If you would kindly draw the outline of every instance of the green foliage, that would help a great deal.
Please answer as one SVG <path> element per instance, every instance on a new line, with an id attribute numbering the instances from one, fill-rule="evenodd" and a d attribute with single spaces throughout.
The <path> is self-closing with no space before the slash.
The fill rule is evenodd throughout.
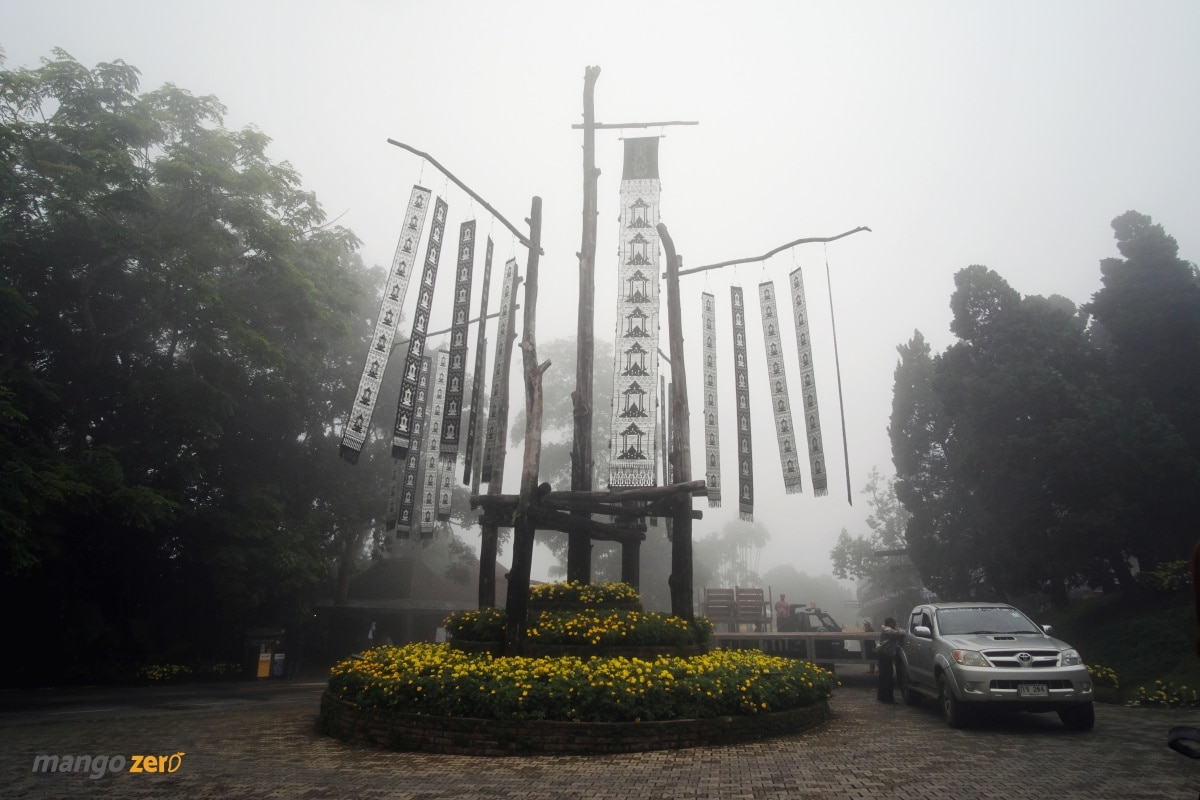
<path id="1" fill-rule="evenodd" d="M 628 584 L 620 582 L 587 583 L 571 582 L 551 582 L 530 586 L 529 597 L 530 603 L 557 603 L 578 604 L 588 608 L 598 608 L 615 603 L 640 602 L 638 591 Z"/>
<path id="2" fill-rule="evenodd" d="M 812 705 L 829 697 L 837 681 L 831 673 L 809 663 L 765 655 L 756 651 L 720 651 L 692 658 L 662 657 L 647 660 L 632 658 L 501 658 L 463 653 L 446 645 L 414 644 L 401 647 L 381 647 L 334 666 L 328 686 L 332 695 L 360 706 L 392 709 L 400 712 L 486 719 L 540 719 L 570 721 L 625 722 L 760 714 Z"/>
<path id="3" fill-rule="evenodd" d="M 1082 312 L 1065 298 L 1022 297 L 996 273 L 981 266 L 966 267 L 955 276 L 952 330 L 960 340 L 934 356 L 918 332 L 899 352 L 890 432 L 897 473 L 896 494 L 912 515 L 905 532 L 908 550 L 926 585 L 944 597 L 1001 599 L 1041 592 L 1065 606 L 1072 586 L 1131 586 L 1130 558 L 1149 568 L 1188 550 L 1194 537 L 1194 500 L 1200 485 L 1200 446 L 1192 401 L 1185 413 L 1176 403 L 1180 396 L 1200 398 L 1200 278 L 1195 268 L 1177 259 L 1174 241 L 1142 215 L 1131 212 L 1113 222 L 1124 261 L 1110 260 L 1102 265 L 1105 287 Z"/>
<path id="4" fill-rule="evenodd" d="M 1039 616 L 1039 622 L 1053 624 L 1053 635 L 1068 642 L 1078 649 L 1089 666 L 1111 674 L 1125 701 L 1135 699 L 1137 688 L 1153 685 L 1155 681 L 1191 687 L 1200 687 L 1200 661 L 1195 657 L 1192 638 L 1196 627 L 1194 607 L 1189 596 L 1135 593 L 1115 593 L 1081 600 L 1065 608 L 1049 609 Z"/>
<path id="5" fill-rule="evenodd" d="M 686 620 L 663 613 L 642 611 L 638 592 L 625 583 L 581 584 L 570 581 L 531 586 L 526 635 L 528 642 L 547 645 L 569 645 L 602 648 L 656 645 L 685 646 L 707 643 L 714 626 L 709 619 L 701 617 L 689 624 Z M 451 640 L 470 642 L 503 642 L 507 616 L 505 610 L 486 608 L 475 611 L 456 612 L 447 617 L 444 626 Z"/>
<path id="6" fill-rule="evenodd" d="M 1116 689 L 1120 687 L 1119 677 L 1115 670 L 1105 666 L 1095 663 L 1087 663 L 1087 669 L 1093 681 L 1096 686 L 1110 687 Z"/>
<path id="7" fill-rule="evenodd" d="M 143 661 L 186 651 L 218 656 L 239 651 L 246 626 L 297 620 L 325 573 L 323 546 L 328 519 L 350 526 L 345 499 L 332 491 L 326 454 L 337 449 L 331 423 L 346 406 L 365 337 L 374 277 L 362 267 L 351 232 L 324 224 L 324 212 L 289 164 L 268 158 L 269 138 L 257 130 L 226 131 L 220 102 L 171 85 L 140 93 L 138 70 L 118 60 L 88 69 L 60 50 L 35 69 L 0 70 L 0 535 L 4 600 L 27 609 L 11 633 L 33 650 L 57 653 L 51 669 L 82 674 L 91 662 Z"/>
<path id="8" fill-rule="evenodd" d="M 1173 593 L 1190 586 L 1191 579 L 1188 562 L 1183 559 L 1173 561 L 1163 562 L 1151 570 L 1139 572 L 1136 576 L 1137 583 L 1154 591 L 1166 593 Z"/>
<path id="9" fill-rule="evenodd" d="M 1200 693 L 1194 688 L 1190 688 L 1186 685 L 1176 685 L 1171 682 L 1156 681 L 1151 685 L 1138 687 L 1128 704 L 1132 706 L 1156 706 L 1176 708 L 1195 708 L 1200 707 Z"/>

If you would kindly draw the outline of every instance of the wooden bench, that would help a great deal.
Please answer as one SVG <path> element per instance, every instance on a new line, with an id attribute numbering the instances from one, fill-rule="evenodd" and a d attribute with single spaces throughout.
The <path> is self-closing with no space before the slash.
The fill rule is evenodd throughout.
<path id="1" fill-rule="evenodd" d="M 729 631 L 738 631 L 740 625 L 751 625 L 764 628 L 771 622 L 763 589 L 736 587 L 732 589 L 726 588 L 706 588 L 701 612 L 718 626 L 725 625 Z"/>

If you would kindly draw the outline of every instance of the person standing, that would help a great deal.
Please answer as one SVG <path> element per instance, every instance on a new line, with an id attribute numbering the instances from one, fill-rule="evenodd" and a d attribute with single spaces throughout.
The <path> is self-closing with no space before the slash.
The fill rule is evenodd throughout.
<path id="1" fill-rule="evenodd" d="M 781 630 L 782 623 L 788 619 L 790 611 L 789 604 L 787 603 L 785 595 L 781 593 L 778 600 L 774 605 L 776 629 L 777 631 Z"/>
<path id="2" fill-rule="evenodd" d="M 896 628 L 896 621 L 894 617 L 887 617 L 880 632 L 879 644 L 876 651 L 878 665 L 879 679 L 877 697 L 878 701 L 888 703 L 894 703 L 894 668 L 895 658 L 905 635 L 904 631 Z"/>

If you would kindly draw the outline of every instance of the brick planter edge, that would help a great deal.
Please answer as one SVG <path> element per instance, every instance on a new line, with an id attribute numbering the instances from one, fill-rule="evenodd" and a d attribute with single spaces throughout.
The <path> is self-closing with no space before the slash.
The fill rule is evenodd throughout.
<path id="1" fill-rule="evenodd" d="M 638 752 L 733 744 L 795 733 L 819 725 L 831 716 L 827 700 L 808 707 L 759 715 L 625 723 L 489 720 L 411 714 L 361 707 L 334 697 L 327 692 L 322 695 L 318 726 L 321 733 L 352 743 L 392 750 L 462 755 L 495 756 L 540 754 L 577 755 Z"/>

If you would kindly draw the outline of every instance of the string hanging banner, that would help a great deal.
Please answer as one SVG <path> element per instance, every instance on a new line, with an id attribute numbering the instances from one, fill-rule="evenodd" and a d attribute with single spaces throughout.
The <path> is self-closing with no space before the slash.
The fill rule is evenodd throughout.
<path id="1" fill-rule="evenodd" d="M 659 335 L 659 268 L 660 240 L 656 227 L 659 221 L 661 188 L 658 171 L 658 137 L 624 139 L 624 166 L 620 191 L 622 209 L 619 218 L 620 237 L 614 359 L 613 405 L 610 432 L 610 466 L 608 484 L 610 489 L 652 486 L 656 484 L 656 413 L 659 389 L 658 339 Z"/>
<path id="2" fill-rule="evenodd" d="M 740 520 L 753 521 L 754 489 L 752 446 L 752 433 L 745 320 L 742 287 L 730 286 L 733 327 L 736 409 L 738 429 L 739 511 Z"/>
<path id="3" fill-rule="evenodd" d="M 459 254 L 454 292 L 452 327 L 450 333 L 449 364 L 442 417 L 443 421 L 440 440 L 440 450 L 444 461 L 443 470 L 453 472 L 459 447 L 464 394 L 465 368 L 468 351 L 467 338 L 469 323 L 469 308 L 471 296 L 476 224 L 474 220 L 461 223 L 458 250 Z M 485 325 L 482 317 L 479 325 Z"/>
<path id="4" fill-rule="evenodd" d="M 397 538 L 409 538 L 412 528 L 413 519 L 418 509 L 417 495 L 420 489 L 421 469 L 421 455 L 416 448 L 412 448 L 403 461 L 404 465 L 402 481 L 401 499 L 398 509 Z M 412 432 L 415 441 L 421 441 L 428 418 L 429 396 L 429 382 L 432 369 L 432 361 L 427 355 L 421 358 L 414 405 L 415 409 Z"/>
<path id="5" fill-rule="evenodd" d="M 471 484 L 472 465 L 477 462 L 475 453 L 478 427 L 482 418 L 482 410 L 481 405 L 486 366 L 486 325 L 493 253 L 493 240 L 488 236 L 486 244 L 483 277 L 482 281 L 480 307 L 472 387 L 464 460 L 463 485 Z"/>
<path id="6" fill-rule="evenodd" d="M 502 414 L 502 394 L 509 377 L 511 350 L 506 346 L 515 325 L 517 278 L 517 261 L 510 258 L 506 263 L 502 288 L 501 306 L 498 323 L 496 349 L 493 364 L 492 386 L 489 407 L 489 415 L 485 433 L 481 465 L 481 481 L 487 483 L 492 482 L 496 448 L 506 446 L 507 426 L 507 414 Z"/>
<path id="7" fill-rule="evenodd" d="M 703 378 L 704 386 L 704 413 L 706 480 L 709 507 L 721 507 L 720 468 L 720 444 L 717 379 L 717 357 L 715 343 L 715 299 L 713 293 L 702 293 L 703 354 L 704 360 Z"/>
<path id="8" fill-rule="evenodd" d="M 419 522 L 419 529 L 424 539 L 433 536 L 435 519 L 439 516 L 440 488 L 442 480 L 442 462 L 439 443 L 444 420 L 443 414 L 449 358 L 445 350 L 438 348 L 430 354 L 433 364 L 433 377 L 430 390 L 432 394 L 430 420 L 426 430 L 424 439 L 420 440 L 419 448 L 423 456 L 422 496 L 423 500 Z M 448 498 L 446 505 L 448 518 L 449 502 Z"/>
<path id="9" fill-rule="evenodd" d="M 357 462 L 368 431 L 384 373 L 391 354 L 395 333 L 400 317 L 428 208 L 431 191 L 414 184 L 405 214 L 403 226 L 386 284 L 370 347 L 339 450 L 340 456 L 352 464 Z"/>
<path id="10" fill-rule="evenodd" d="M 798 354 L 800 365 L 801 387 L 803 398 L 806 437 L 815 496 L 825 496 L 828 492 L 828 478 L 825 468 L 818 399 L 803 279 L 802 269 L 798 267 L 789 274 Z"/>
<path id="11" fill-rule="evenodd" d="M 448 209 L 446 201 L 439 197 L 435 200 L 434 217 L 431 227 L 412 328 L 402 381 L 392 441 L 392 454 L 394 458 L 404 459 L 413 441 L 412 426 L 420 360 L 424 354 L 430 313 L 432 305 L 443 236 Z"/>
<path id="12" fill-rule="evenodd" d="M 802 471 L 799 467 L 794 432 L 780 329 L 777 315 L 774 283 L 769 281 L 759 284 L 760 315 L 762 319 L 767 366 L 767 375 L 779 450 L 785 492 L 789 494 L 802 492 Z"/>

